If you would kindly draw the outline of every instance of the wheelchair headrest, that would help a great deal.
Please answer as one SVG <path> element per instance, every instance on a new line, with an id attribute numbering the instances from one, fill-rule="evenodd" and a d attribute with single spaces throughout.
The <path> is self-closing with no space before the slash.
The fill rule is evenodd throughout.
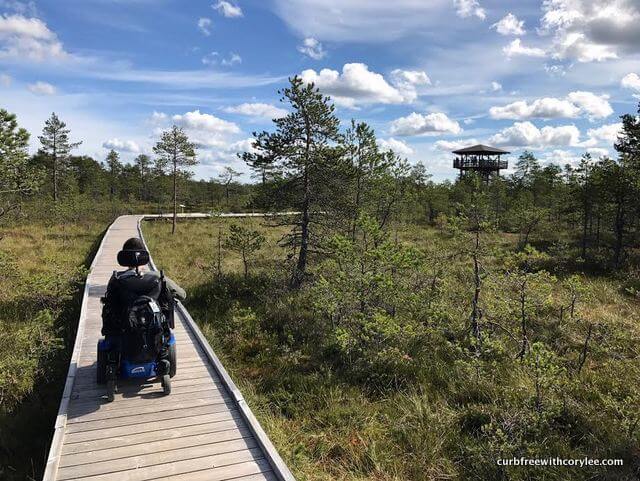
<path id="1" fill-rule="evenodd" d="M 149 252 L 145 250 L 141 249 L 137 249 L 133 250 L 122 250 L 118 252 L 117 257 L 118 264 L 124 267 L 137 267 L 142 266 L 148 264 L 149 260 Z"/>

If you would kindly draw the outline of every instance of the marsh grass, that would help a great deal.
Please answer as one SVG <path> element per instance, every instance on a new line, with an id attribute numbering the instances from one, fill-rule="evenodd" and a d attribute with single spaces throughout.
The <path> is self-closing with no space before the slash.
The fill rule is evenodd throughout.
<path id="1" fill-rule="evenodd" d="M 107 222 L 103 219 L 85 220 L 65 223 L 64 228 L 49 222 L 20 223 L 4 228 L 0 242 L 0 368 L 0 478 L 10 480 L 40 479 L 48 451 L 48 447 L 63 388 L 79 315 L 82 287 L 87 270 Z"/>
<path id="2" fill-rule="evenodd" d="M 530 366 L 513 358 L 518 348 L 507 343 L 490 346 L 489 360 L 479 368 L 470 363 L 454 340 L 459 327 L 468 319 L 471 292 L 466 261 L 454 257 L 445 264 L 432 319 L 425 321 L 429 334 L 414 382 L 392 389 L 376 390 L 348 375 L 348 366 L 339 367 L 319 328 L 309 288 L 296 293 L 285 289 L 291 267 L 286 250 L 277 244 L 284 230 L 257 219 L 232 220 L 181 222 L 176 236 L 170 236 L 170 225 L 161 221 L 144 223 L 144 232 L 157 265 L 188 289 L 187 307 L 224 363 L 277 448 L 299 480 L 437 480 L 454 479 L 494 480 L 634 479 L 640 467 L 637 448 L 640 434 L 637 425 L 640 397 L 637 384 L 640 374 L 638 343 L 640 337 L 638 300 L 624 291 L 621 281 L 612 277 L 584 277 L 584 289 L 572 318 L 558 319 L 557 306 L 563 304 L 570 293 L 563 286 L 563 272 L 545 302 L 541 317 L 531 322 L 537 339 L 555 351 L 560 375 L 544 371 L 543 413 L 536 413 L 534 380 Z M 244 280 L 241 258 L 223 250 L 222 275 L 215 272 L 218 231 L 227 232 L 231 221 L 262 231 L 268 242 L 250 263 L 248 279 Z M 549 468 L 543 471 L 496 466 L 496 458 L 524 455 L 531 457 L 559 456 L 563 457 L 624 458 L 624 470 L 565 468 Z M 414 245 L 433 255 L 453 249 L 455 244 L 438 230 L 426 226 L 406 225 L 397 227 L 398 242 Z M 495 234 L 488 236 L 492 254 L 483 261 L 488 268 L 500 268 L 503 253 L 514 251 L 518 236 Z M 598 324 L 582 372 L 575 373 L 588 322 Z M 486 294 L 501 297 L 506 287 L 497 281 Z M 311 283 L 323 264 L 319 257 L 312 263 Z"/>

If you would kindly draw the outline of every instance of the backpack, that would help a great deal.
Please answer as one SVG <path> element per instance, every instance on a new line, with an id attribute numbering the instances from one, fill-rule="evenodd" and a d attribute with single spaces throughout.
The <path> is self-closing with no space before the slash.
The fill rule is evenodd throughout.
<path id="1" fill-rule="evenodd" d="M 103 324 L 102 335 L 115 335 L 120 334 L 140 326 L 132 321 L 145 304 L 153 300 L 153 306 L 159 309 L 168 328 L 174 329 L 174 313 L 175 301 L 171 292 L 167 286 L 162 271 L 160 277 L 149 274 L 141 275 L 131 269 L 123 272 L 114 272 L 109 282 L 105 296 L 101 298 L 103 305 L 102 316 Z"/>

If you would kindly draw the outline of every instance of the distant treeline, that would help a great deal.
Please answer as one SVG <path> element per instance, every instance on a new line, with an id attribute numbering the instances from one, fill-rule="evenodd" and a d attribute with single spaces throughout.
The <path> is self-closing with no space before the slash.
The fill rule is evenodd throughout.
<path id="1" fill-rule="evenodd" d="M 298 277 L 304 273 L 307 252 L 324 232 L 316 227 L 330 222 L 353 232 L 359 215 L 366 213 L 375 217 L 382 229 L 394 221 L 438 223 L 453 215 L 468 214 L 470 208 L 483 208 L 483 220 L 496 229 L 519 234 L 521 246 L 537 242 L 554 249 L 579 248 L 570 257 L 597 267 L 617 268 L 629 263 L 630 257 L 640 238 L 640 121 L 636 115 L 622 115 L 622 130 L 615 145 L 618 157 L 594 159 L 585 153 L 578 165 L 543 164 L 528 150 L 517 159 L 514 174 L 485 183 L 471 175 L 454 181 L 434 182 L 423 163 L 412 165 L 391 151 L 380 151 L 374 131 L 365 123 L 353 122 L 343 131 L 330 98 L 322 96 L 313 85 L 303 85 L 300 79 L 292 78 L 290 87 L 280 92 L 293 111 L 284 118 L 273 121 L 277 131 L 256 133 L 252 151 L 240 155 L 255 173 L 256 184 L 239 183 L 240 174 L 228 166 L 216 179 L 194 180 L 188 167 L 197 163 L 197 148 L 177 126 L 167 131 L 153 149 L 154 155 L 139 154 L 132 163 L 124 163 L 113 149 L 102 159 L 71 155 L 80 142 L 71 142 L 69 128 L 53 113 L 38 138 L 42 146 L 34 156 L 28 156 L 29 134 L 18 126 L 16 116 L 0 109 L 0 168 L 0 218 L 18 210 L 25 199 L 34 198 L 48 202 L 81 197 L 100 204 L 120 202 L 142 205 L 155 211 L 169 212 L 179 203 L 188 211 L 294 208 L 306 214 L 294 222 L 290 243 L 298 249 Z"/>

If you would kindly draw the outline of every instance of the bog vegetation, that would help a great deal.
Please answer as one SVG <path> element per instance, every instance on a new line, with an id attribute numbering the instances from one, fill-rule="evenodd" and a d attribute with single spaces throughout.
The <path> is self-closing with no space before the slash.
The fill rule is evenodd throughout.
<path id="1" fill-rule="evenodd" d="M 2 407 L 2 464 L 5 476 L 21 479 L 40 470 L 47 444 L 19 448 L 5 434 L 10 430 L 32 436 L 20 414 L 42 403 L 54 405 L 43 413 L 53 417 L 58 391 L 41 387 L 40 379 L 61 383 L 70 343 L 82 268 L 108 219 L 123 212 L 172 210 L 179 202 L 194 210 L 289 210 L 297 213 L 264 221 L 191 221 L 177 224 L 151 223 L 144 228 L 156 261 L 189 290 L 188 306 L 256 409 L 261 421 L 298 479 L 558 479 L 636 479 L 640 470 L 640 376 L 638 319 L 640 312 L 640 119 L 634 115 L 624 115 L 615 159 L 584 156 L 577 166 L 542 165 L 530 151 L 519 156 L 514 174 L 485 183 L 471 174 L 452 182 L 434 183 L 423 165 L 411 165 L 391 151 L 379 151 L 374 131 L 362 122 L 341 126 L 330 99 L 295 77 L 281 95 L 290 113 L 275 122 L 272 130 L 255 134 L 254 149 L 242 156 L 256 174 L 256 184 L 238 184 L 238 174 L 230 169 L 218 179 L 194 182 L 180 165 L 191 165 L 197 152 L 178 128 L 165 135 L 156 148 L 157 159 L 139 155 L 134 165 L 122 164 L 114 151 L 105 165 L 91 158 L 70 156 L 74 145 L 64 123 L 52 115 L 42 136 L 64 133 L 66 145 L 54 152 L 48 140 L 34 157 L 26 154 L 28 136 L 9 113 L 0 112 L 2 231 L 0 246 L 3 289 L 1 301 L 0 388 Z M 500 458 L 538 457 L 585 458 L 622 458 L 623 467 L 559 468 L 507 468 L 495 463 Z M 18 249 L 26 232 L 37 250 Z M 181 156 L 167 158 L 171 140 Z M 102 205 L 100 216 L 85 214 L 96 204 Z M 74 249 L 59 249 L 65 241 Z"/>

